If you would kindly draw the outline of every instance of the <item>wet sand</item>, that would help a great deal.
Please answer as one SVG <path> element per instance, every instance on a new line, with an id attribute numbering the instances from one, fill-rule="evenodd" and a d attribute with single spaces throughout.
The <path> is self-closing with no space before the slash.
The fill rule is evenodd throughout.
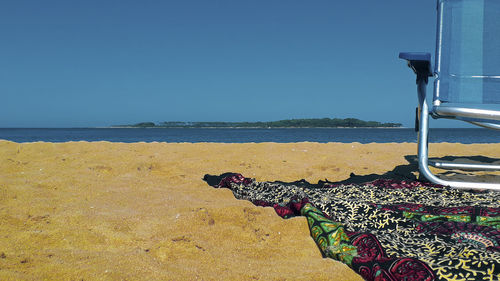
<path id="1" fill-rule="evenodd" d="M 351 173 L 361 176 L 371 174 L 401 177 L 417 174 L 415 164 L 407 162 L 416 154 L 416 144 L 337 144 L 300 143 L 282 144 L 269 143 L 255 144 L 190 144 L 142 143 L 128 144 L 103 142 L 41 143 L 21 144 L 0 140 L 0 280 L 272 280 L 362 280 L 346 266 L 331 259 L 324 259 L 310 236 L 305 218 L 300 217 L 284 220 L 277 216 L 272 208 L 257 207 L 246 201 L 236 200 L 229 190 L 212 188 L 202 181 L 203 174 L 220 174 L 226 172 L 238 172 L 261 181 L 266 180 L 293 181 L 303 179 L 313 182 L 320 180 L 341 181 L 349 178 Z M 430 154 L 440 158 L 448 153 L 466 156 L 482 155 L 500 159 L 500 145 L 431 144 Z"/>

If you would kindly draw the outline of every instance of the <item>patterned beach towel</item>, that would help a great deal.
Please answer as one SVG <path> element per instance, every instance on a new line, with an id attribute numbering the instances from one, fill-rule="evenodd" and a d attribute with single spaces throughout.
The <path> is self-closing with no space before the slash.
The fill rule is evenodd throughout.
<path id="1" fill-rule="evenodd" d="M 303 180 L 291 183 L 279 182 L 259 182 L 235 173 L 228 173 L 218 176 L 205 175 L 204 180 L 213 187 L 231 189 L 236 198 L 250 201 L 259 206 L 272 206 L 280 217 L 306 216 L 311 235 L 324 257 L 336 259 L 346 264 L 367 280 L 500 280 L 500 192 L 490 191 L 466 191 L 415 181 L 399 181 L 382 179 L 362 184 L 338 184 L 320 181 L 316 184 L 311 184 Z"/>

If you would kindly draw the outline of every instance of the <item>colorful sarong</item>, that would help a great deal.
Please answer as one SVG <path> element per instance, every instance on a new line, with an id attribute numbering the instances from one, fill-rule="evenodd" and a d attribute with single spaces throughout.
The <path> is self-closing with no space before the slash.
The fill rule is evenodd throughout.
<path id="1" fill-rule="evenodd" d="M 306 216 L 312 237 L 325 257 L 329 257 L 343 262 L 367 280 L 500 280 L 500 192 L 490 191 L 473 191 L 461 190 L 415 181 L 409 182 L 383 179 L 361 184 L 338 184 L 321 181 L 317 184 L 311 184 L 303 180 L 291 183 L 279 182 L 258 182 L 239 174 L 228 173 L 218 176 L 205 175 L 204 180 L 214 187 L 231 189 L 236 198 L 248 200 L 259 206 L 272 206 L 280 217 Z"/>

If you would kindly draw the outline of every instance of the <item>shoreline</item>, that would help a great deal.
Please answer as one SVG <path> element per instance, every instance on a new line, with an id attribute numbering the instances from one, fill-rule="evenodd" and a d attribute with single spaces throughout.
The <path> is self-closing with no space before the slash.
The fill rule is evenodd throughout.
<path id="1" fill-rule="evenodd" d="M 129 129 L 411 129 L 415 129 L 412 127 L 272 127 L 268 128 L 260 127 L 158 127 L 134 127 L 132 126 L 128 127 L 104 126 L 102 127 L 4 127 L 0 128 L 0 130 L 51 130 L 92 129 L 120 129 L 124 128 Z M 442 129 L 447 130 L 481 130 L 490 131 L 490 129 L 479 127 L 459 127 L 455 128 L 451 127 L 434 127 L 429 130 L 438 130 Z"/>
<path id="2" fill-rule="evenodd" d="M 143 127 L 125 126 L 121 127 L 115 126 L 105 127 L 106 128 L 114 129 L 119 128 L 144 129 L 267 129 L 323 129 L 410 129 L 405 127 L 163 127 L 159 126 L 151 127 Z"/>

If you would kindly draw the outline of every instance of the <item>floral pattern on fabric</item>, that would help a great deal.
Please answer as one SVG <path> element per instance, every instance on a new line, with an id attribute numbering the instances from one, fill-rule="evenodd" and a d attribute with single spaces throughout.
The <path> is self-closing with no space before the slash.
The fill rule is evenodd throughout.
<path id="1" fill-rule="evenodd" d="M 248 200 L 259 206 L 269 206 L 274 208 L 278 215 L 284 218 L 302 215 L 306 217 L 312 237 L 325 257 L 329 257 L 345 263 L 367 280 L 500 280 L 500 192 L 490 191 L 471 191 L 454 189 L 428 183 L 387 180 L 383 179 L 363 184 L 338 184 L 327 182 L 311 184 L 303 180 L 291 183 L 279 182 L 259 182 L 238 174 L 227 173 L 219 176 L 206 175 L 204 179 L 211 185 L 218 188 L 229 188 L 238 199 Z"/>

